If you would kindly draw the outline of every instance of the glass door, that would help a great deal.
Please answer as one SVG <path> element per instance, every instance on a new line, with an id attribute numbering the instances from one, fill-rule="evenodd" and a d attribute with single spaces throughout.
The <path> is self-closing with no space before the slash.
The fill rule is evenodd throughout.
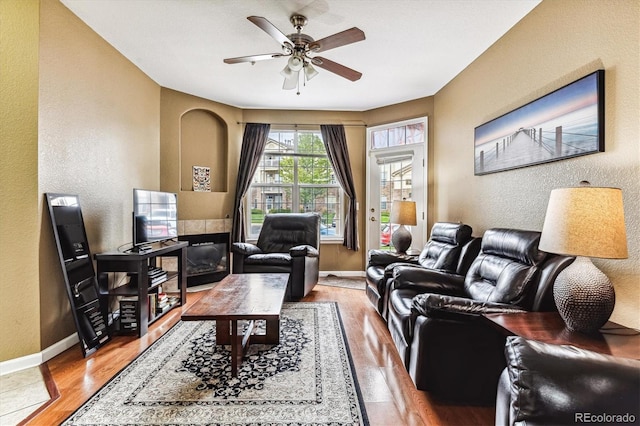
<path id="1" fill-rule="evenodd" d="M 367 161 L 367 249 L 379 249 L 395 251 L 390 237 L 399 225 L 391 222 L 390 217 L 393 202 L 399 200 L 408 200 L 416 202 L 416 226 L 407 226 L 412 235 L 411 251 L 420 251 L 426 242 L 426 161 L 425 157 L 426 147 L 426 118 L 371 128 L 367 131 L 368 152 Z"/>

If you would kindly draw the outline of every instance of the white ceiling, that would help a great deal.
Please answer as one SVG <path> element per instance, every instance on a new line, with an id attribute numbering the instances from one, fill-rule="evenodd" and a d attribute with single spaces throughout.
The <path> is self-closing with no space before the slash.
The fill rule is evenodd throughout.
<path id="1" fill-rule="evenodd" d="M 179 91 L 241 108 L 336 110 L 361 111 L 433 95 L 466 67 L 538 4 L 542 0 L 120 0 L 60 0 L 74 13 L 159 85 Z M 303 32 L 317 40 L 352 27 L 357 27 L 364 31 L 367 40 L 323 52 L 322 56 L 363 73 L 361 80 L 352 82 L 318 67 L 319 75 L 300 89 L 300 96 L 293 90 L 282 90 L 283 79 L 279 73 L 286 64 L 286 57 L 254 63 L 224 64 L 223 58 L 281 52 L 279 44 L 266 33 L 245 18 L 252 15 L 263 16 L 285 34 L 295 33 L 289 19 L 294 12 L 305 15 L 309 21 Z"/>

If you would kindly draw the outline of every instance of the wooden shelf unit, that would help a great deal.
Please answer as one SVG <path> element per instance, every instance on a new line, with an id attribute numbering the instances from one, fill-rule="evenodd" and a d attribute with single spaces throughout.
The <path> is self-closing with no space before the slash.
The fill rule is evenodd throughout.
<path id="1" fill-rule="evenodd" d="M 187 242 L 174 242 L 154 243 L 151 250 L 143 252 L 106 252 L 95 255 L 101 305 L 104 311 L 103 315 L 108 319 L 111 315 L 111 298 L 118 297 L 133 296 L 137 297 L 136 317 L 137 321 L 137 333 L 139 337 L 147 333 L 149 324 L 155 321 L 172 309 L 183 305 L 186 301 L 187 278 L 186 271 L 186 252 Z M 165 312 L 156 314 L 153 319 L 149 320 L 149 294 L 157 290 L 159 286 L 164 286 L 172 280 L 177 280 L 177 292 L 178 302 Z M 164 257 L 176 257 L 177 271 L 168 271 L 167 280 L 151 285 L 149 281 L 149 266 L 156 266 L 157 259 Z M 129 273 L 130 282 L 113 288 L 109 288 L 109 273 L 119 273 Z M 111 326 L 117 325 L 115 319 Z"/>

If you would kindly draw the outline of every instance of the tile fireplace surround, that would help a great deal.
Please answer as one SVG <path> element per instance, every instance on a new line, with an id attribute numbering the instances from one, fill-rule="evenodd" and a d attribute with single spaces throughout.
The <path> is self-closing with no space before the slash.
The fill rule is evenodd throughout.
<path id="1" fill-rule="evenodd" d="M 190 220 L 178 220 L 178 236 L 188 235 L 211 234 L 226 232 L 231 232 L 232 223 L 232 219 L 228 218 L 223 219 L 212 219 Z"/>

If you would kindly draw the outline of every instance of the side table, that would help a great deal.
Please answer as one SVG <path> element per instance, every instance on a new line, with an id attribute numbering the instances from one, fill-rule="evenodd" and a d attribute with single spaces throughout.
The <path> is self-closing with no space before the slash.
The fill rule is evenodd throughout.
<path id="1" fill-rule="evenodd" d="M 494 314 L 483 315 L 484 319 L 497 329 L 506 335 L 515 335 L 532 340 L 561 345 L 572 345 L 584 349 L 604 354 L 625 358 L 640 359 L 640 331 L 612 322 L 607 322 L 598 333 L 588 334 L 571 331 L 567 329 L 563 320 L 557 312 L 528 312 L 526 313 Z"/>

